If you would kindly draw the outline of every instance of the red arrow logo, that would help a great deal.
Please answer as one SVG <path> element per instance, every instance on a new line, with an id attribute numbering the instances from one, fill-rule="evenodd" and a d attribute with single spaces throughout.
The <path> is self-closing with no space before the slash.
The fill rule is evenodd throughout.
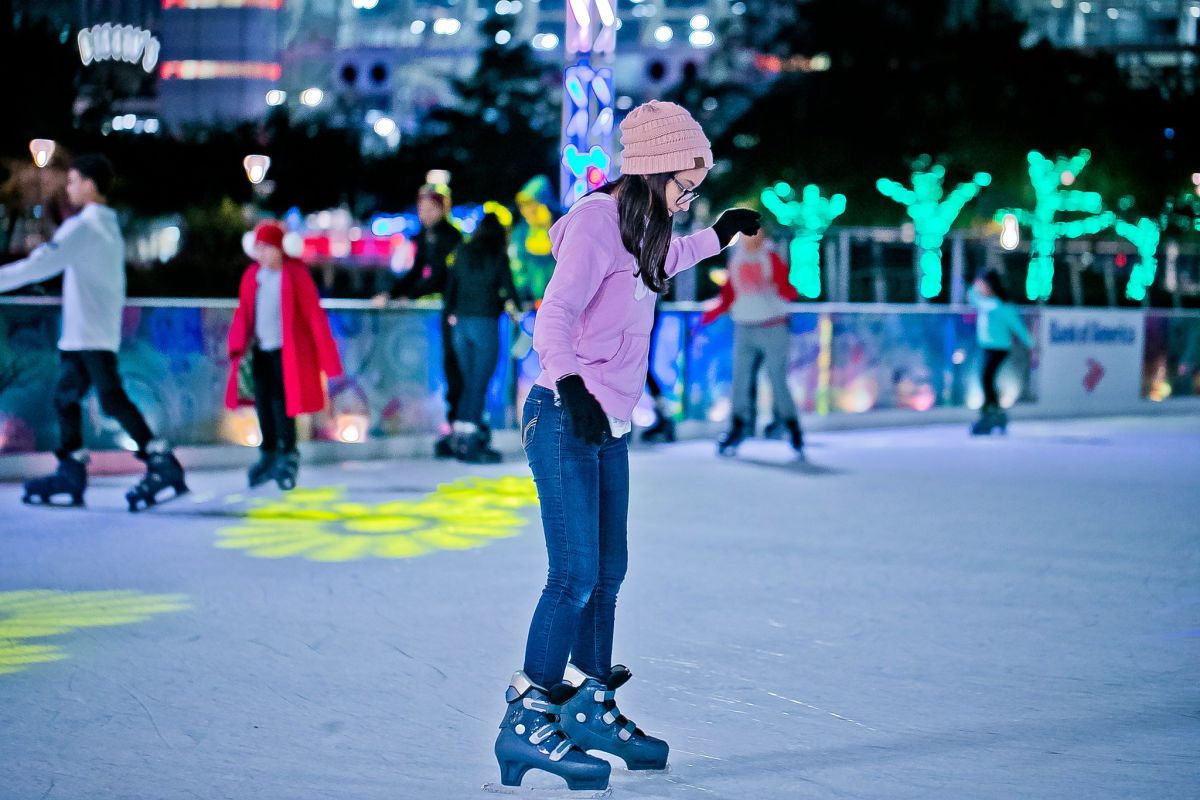
<path id="1" fill-rule="evenodd" d="M 1088 370 L 1083 379 L 1083 384 L 1087 392 L 1093 392 L 1105 373 L 1103 366 L 1094 359 L 1090 358 L 1087 361 Z"/>

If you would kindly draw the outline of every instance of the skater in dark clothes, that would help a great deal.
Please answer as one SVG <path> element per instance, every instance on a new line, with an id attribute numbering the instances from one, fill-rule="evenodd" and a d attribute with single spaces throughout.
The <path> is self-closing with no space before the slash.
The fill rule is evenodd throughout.
<path id="1" fill-rule="evenodd" d="M 968 301 L 979 310 L 975 335 L 983 357 L 981 377 L 984 394 L 984 402 L 980 418 L 972 427 L 972 434 L 986 434 L 997 428 L 1003 431 L 1007 425 L 1007 416 L 1000 403 L 995 380 L 1000 367 L 1009 354 L 1014 333 L 1028 349 L 1033 347 L 1033 339 L 1010 300 L 999 273 L 990 269 L 977 277 L 968 292 Z"/>
<path id="2" fill-rule="evenodd" d="M 29 257 L 0 269 L 0 293 L 63 274 L 62 333 L 59 341 L 60 369 L 52 400 L 58 417 L 60 444 L 55 453 L 60 465 L 54 474 L 25 482 L 25 502 L 48 503 L 57 495 L 67 495 L 74 504 L 82 504 L 87 482 L 87 456 L 83 449 L 81 399 L 95 386 L 102 412 L 117 420 L 137 445 L 137 457 L 147 463 L 147 475 L 125 495 L 132 511 L 156 503 L 159 491 L 170 486 L 177 496 L 187 491 L 182 468 L 166 442 L 155 438 L 145 420 L 122 387 L 118 370 L 122 312 L 125 299 L 124 242 L 116 214 L 106 203 L 115 176 L 111 164 L 102 155 L 78 156 L 69 170 L 66 191 L 71 205 L 79 210 L 59 227 L 50 242 L 36 249 Z"/>
<path id="3" fill-rule="evenodd" d="M 495 747 L 504 785 L 518 785 L 528 769 L 541 769 L 563 777 L 572 789 L 599 789 L 608 785 L 609 764 L 584 752 L 597 749 L 620 757 L 629 769 L 664 769 L 668 743 L 645 734 L 617 710 L 615 692 L 631 677 L 628 668 L 611 663 L 616 597 L 626 571 L 629 486 L 628 443 L 631 416 L 645 383 L 655 300 L 671 276 L 717 253 L 736 233 L 757 230 L 759 214 L 742 208 L 724 212 L 713 227 L 672 240 L 670 216 L 688 208 L 714 160 L 707 138 L 690 114 L 677 104 L 653 101 L 632 110 L 621 125 L 623 150 L 622 177 L 579 200 L 550 230 L 556 266 L 535 323 L 533 340 L 543 368 L 523 408 L 522 441 L 537 487 L 550 568 L 529 629 L 523 669 L 514 674 L 506 694 L 508 706 Z"/>
<path id="4" fill-rule="evenodd" d="M 417 298 L 444 293 L 448 271 L 447 258 L 462 243 L 462 235 L 449 220 L 451 198 L 448 186 L 441 184 L 426 184 L 419 189 L 417 199 L 417 212 L 421 227 L 415 238 L 416 248 L 412 269 L 394 281 L 389 291 L 375 296 L 375 305 L 384 305 L 389 298 Z M 444 373 L 446 384 L 447 423 L 452 428 L 454 422 L 459 419 L 458 406 L 463 387 L 463 377 L 454 349 L 452 332 L 444 306 L 441 315 L 441 335 Z M 435 443 L 435 456 L 446 458 L 453 457 L 452 430 L 447 430 Z"/>
<path id="5" fill-rule="evenodd" d="M 498 319 L 506 310 L 515 318 L 517 314 L 517 293 L 509 263 L 506 232 L 497 215 L 489 213 L 484 216 L 470 240 L 454 251 L 452 267 L 448 272 L 444 298 L 445 313 L 451 329 L 455 355 L 463 377 L 463 386 L 457 409 L 457 419 L 453 424 L 452 450 L 458 459 L 468 463 L 499 463 L 500 454 L 488 446 L 484 416 L 487 388 L 497 365 L 500 345 Z"/>
<path id="6" fill-rule="evenodd" d="M 248 470 L 248 482 L 251 488 L 273 479 L 282 490 L 295 488 L 298 469 L 295 416 L 322 410 L 326 404 L 322 373 L 328 378 L 343 374 L 340 359 L 324 310 L 320 308 L 316 286 L 305 265 L 283 252 L 284 230 L 280 224 L 267 220 L 255 228 L 255 262 L 245 271 L 239 289 L 239 303 L 229 332 L 228 351 L 232 363 L 226 394 L 226 406 L 233 409 L 242 401 L 237 387 L 242 358 L 251 358 L 255 405 L 262 435 L 260 460 Z"/>
<path id="7" fill-rule="evenodd" d="M 648 443 L 670 443 L 676 440 L 675 423 L 670 414 L 669 403 L 654 372 L 653 363 L 654 350 L 657 346 L 658 324 L 660 313 L 660 304 L 656 301 L 653 326 L 651 332 L 651 349 L 646 379 L 646 386 L 654 404 L 656 419 L 653 425 L 641 432 L 642 441 Z"/>

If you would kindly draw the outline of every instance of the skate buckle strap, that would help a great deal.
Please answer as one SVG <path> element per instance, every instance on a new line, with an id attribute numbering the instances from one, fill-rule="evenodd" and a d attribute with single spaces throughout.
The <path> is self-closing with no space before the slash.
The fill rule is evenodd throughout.
<path id="1" fill-rule="evenodd" d="M 531 743 L 535 745 L 539 744 L 561 730 L 558 726 L 552 723 L 548 723 L 534 730 L 528 738 Z"/>
<path id="2" fill-rule="evenodd" d="M 560 761 L 571 749 L 574 746 L 570 739 L 565 739 L 552 750 L 549 757 L 552 762 Z"/>
<path id="3" fill-rule="evenodd" d="M 530 710 L 545 714 L 554 713 L 557 707 L 545 700 L 537 699 L 531 696 L 525 696 L 522 700 L 523 707 Z"/>

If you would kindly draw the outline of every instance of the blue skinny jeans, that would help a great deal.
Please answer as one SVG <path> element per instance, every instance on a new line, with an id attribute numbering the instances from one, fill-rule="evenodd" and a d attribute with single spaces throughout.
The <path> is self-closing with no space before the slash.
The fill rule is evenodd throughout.
<path id="1" fill-rule="evenodd" d="M 611 668 L 616 598 L 627 569 L 627 522 L 629 489 L 628 436 L 606 438 L 602 446 L 591 445 L 574 435 L 570 416 L 558 405 L 553 391 L 535 385 L 523 408 L 522 443 L 535 479 L 548 555 L 548 576 L 530 625 L 523 671 L 533 681 L 548 688 L 562 680 L 568 658 L 582 671 L 593 676 L 606 676 Z"/>

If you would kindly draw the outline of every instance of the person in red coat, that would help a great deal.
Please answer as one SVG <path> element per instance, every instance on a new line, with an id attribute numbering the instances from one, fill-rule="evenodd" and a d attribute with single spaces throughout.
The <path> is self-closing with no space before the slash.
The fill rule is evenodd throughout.
<path id="1" fill-rule="evenodd" d="M 322 410 L 326 404 L 322 373 L 328 378 L 342 375 L 341 361 L 325 313 L 320 307 L 317 289 L 306 267 L 283 251 L 284 230 L 280 224 L 269 220 L 255 228 L 254 251 L 257 260 L 248 267 L 241 280 L 238 306 L 234 315 L 227 347 L 232 364 L 226 391 L 226 407 L 235 408 L 242 403 L 239 391 L 239 371 L 245 371 L 241 361 L 249 356 L 255 406 L 262 435 L 260 460 L 247 473 L 251 488 L 274 478 L 282 490 L 294 488 L 298 467 L 295 416 Z"/>
<path id="2" fill-rule="evenodd" d="M 797 409 L 787 384 L 787 368 L 790 345 L 789 304 L 799 298 L 797 290 L 789 283 L 787 267 L 777 253 L 766 244 L 765 234 L 761 229 L 755 236 L 744 235 L 731 251 L 728 264 L 728 281 L 722 286 L 718 303 L 702 315 L 701 325 L 707 324 L 729 310 L 734 322 L 734 344 L 731 429 L 719 441 L 719 453 L 732 454 L 743 439 L 754 434 L 754 387 L 759 364 L 765 367 L 772 387 L 774 420 L 768 427 L 767 436 L 772 437 L 786 431 L 796 452 L 803 453 L 803 438 Z"/>

